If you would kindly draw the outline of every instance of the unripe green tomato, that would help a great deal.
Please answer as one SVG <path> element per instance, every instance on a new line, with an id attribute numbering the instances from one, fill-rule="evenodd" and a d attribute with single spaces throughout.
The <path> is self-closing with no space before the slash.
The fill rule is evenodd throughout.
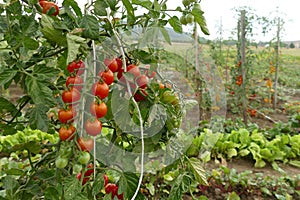
<path id="1" fill-rule="evenodd" d="M 82 165 L 76 164 L 74 164 L 73 167 L 73 174 L 77 174 L 81 172 L 82 168 Z"/>
<path id="2" fill-rule="evenodd" d="M 185 17 L 187 23 L 190 24 L 188 23 L 193 23 L 194 21 L 194 16 L 190 13 L 188 13 Z"/>
<path id="3" fill-rule="evenodd" d="M 180 20 L 181 24 L 186 25 L 187 23 L 185 16 L 186 15 L 182 15 L 180 18 Z"/>
<path id="4" fill-rule="evenodd" d="M 55 163 L 56 167 L 61 169 L 66 167 L 68 163 L 68 159 L 60 157 L 58 157 L 55 161 Z"/>
<path id="5" fill-rule="evenodd" d="M 89 162 L 90 158 L 90 153 L 85 151 L 81 152 L 78 158 L 78 162 L 81 164 L 87 164 Z"/>
<path id="6" fill-rule="evenodd" d="M 172 104 L 172 102 L 176 101 L 177 97 L 170 91 L 165 91 L 162 96 L 161 102 L 162 101 L 164 103 L 168 104 Z"/>

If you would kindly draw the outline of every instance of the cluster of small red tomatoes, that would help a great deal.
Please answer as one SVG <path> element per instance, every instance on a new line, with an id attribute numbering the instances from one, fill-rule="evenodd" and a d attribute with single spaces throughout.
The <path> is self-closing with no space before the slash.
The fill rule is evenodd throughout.
<path id="1" fill-rule="evenodd" d="M 47 1 L 45 0 L 39 0 L 39 4 L 42 9 L 42 12 L 45 14 L 49 13 L 49 14 L 53 16 L 57 16 L 59 13 L 59 8 L 56 3 Z"/>
<path id="2" fill-rule="evenodd" d="M 123 200 L 124 193 L 119 194 L 118 193 L 118 185 L 117 185 L 113 183 L 109 183 L 109 180 L 107 175 L 105 174 L 103 175 L 104 181 L 104 189 L 106 194 L 111 194 L 112 199 L 115 199 L 115 197 L 119 200 Z M 77 179 L 80 180 L 82 179 L 82 184 L 84 185 L 89 180 L 91 175 L 92 175 L 94 171 L 93 166 L 92 164 L 89 164 L 88 163 L 86 172 L 84 173 L 84 177 L 82 177 L 82 173 L 80 173 L 77 175 Z"/>

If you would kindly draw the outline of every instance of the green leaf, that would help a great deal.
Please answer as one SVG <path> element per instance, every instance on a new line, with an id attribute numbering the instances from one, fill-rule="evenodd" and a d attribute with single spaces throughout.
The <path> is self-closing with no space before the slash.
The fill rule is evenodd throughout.
<path id="1" fill-rule="evenodd" d="M 133 173 L 126 172 L 122 174 L 121 175 L 118 185 L 119 185 L 119 194 L 124 192 L 124 199 L 131 199 L 131 198 L 134 194 L 137 187 L 139 178 Z M 141 195 L 139 194 L 137 199 L 140 199 Z"/>
<path id="2" fill-rule="evenodd" d="M 55 187 L 47 187 L 44 192 L 44 194 L 45 200 L 55 200 L 60 199 L 59 193 L 56 189 Z"/>
<path id="3" fill-rule="evenodd" d="M 83 34 L 84 37 L 94 39 L 98 39 L 99 37 L 99 32 L 100 28 L 99 23 L 96 17 L 95 17 L 91 15 L 85 15 L 82 19 L 80 26 L 80 27 L 84 29 Z"/>
<path id="4" fill-rule="evenodd" d="M 39 43 L 35 40 L 29 37 L 24 37 L 23 40 L 23 45 L 26 49 L 33 50 L 38 49 L 39 45 Z"/>
<path id="5" fill-rule="evenodd" d="M 227 150 L 227 154 L 228 158 L 232 158 L 233 157 L 238 155 L 236 154 L 238 154 L 236 149 L 235 148 L 231 148 Z"/>
<path id="6" fill-rule="evenodd" d="M 38 77 L 39 80 L 45 80 L 49 81 L 54 78 L 59 74 L 60 70 L 52 67 L 48 67 L 44 65 L 35 65 L 33 70 L 33 74 Z"/>
<path id="7" fill-rule="evenodd" d="M 9 82 L 16 76 L 17 72 L 18 71 L 11 69 L 7 68 L 3 70 L 0 73 L 0 86 L 2 86 L 7 83 Z"/>
<path id="8" fill-rule="evenodd" d="M 70 6 L 72 7 L 76 15 L 81 18 L 82 16 L 81 8 L 79 7 L 77 2 L 74 0 L 64 0 L 63 2 L 63 6 L 65 7 Z"/>
<path id="9" fill-rule="evenodd" d="M 43 131 L 47 131 L 48 130 L 49 122 L 48 118 L 47 113 L 49 109 L 48 107 L 43 104 L 37 104 L 29 110 L 26 114 L 26 117 L 30 117 L 29 118 L 30 127 L 34 129 L 38 129 Z"/>
<path id="10" fill-rule="evenodd" d="M 67 34 L 67 40 L 68 52 L 67 63 L 70 63 L 76 59 L 78 54 L 79 54 L 79 49 L 81 46 L 86 44 L 86 40 L 83 38 L 82 37 L 70 34 Z"/>
<path id="11" fill-rule="evenodd" d="M 41 22 L 42 28 L 41 30 L 45 37 L 49 42 L 53 44 L 57 44 L 60 46 L 66 46 L 66 38 L 64 35 L 62 30 L 55 29 L 54 24 L 53 26 L 54 22 L 55 21 L 51 18 L 52 17 L 45 14 L 42 14 Z"/>
<path id="12" fill-rule="evenodd" d="M 151 9 L 152 3 L 150 0 L 132 0 L 132 4 L 139 5 L 149 10 Z"/>
<path id="13" fill-rule="evenodd" d="M 190 184 L 190 180 L 188 176 L 184 173 L 180 173 L 173 183 L 171 189 L 168 199 L 169 200 L 181 200 L 182 198 L 183 193 L 189 188 Z"/>
<path id="14" fill-rule="evenodd" d="M 160 27 L 160 31 L 162 34 L 166 42 L 171 45 L 171 40 L 168 32 L 164 27 Z"/>
<path id="15" fill-rule="evenodd" d="M 254 166 L 256 168 L 261 168 L 265 167 L 266 164 L 265 161 L 264 161 L 261 159 L 257 159 Z"/>
<path id="16" fill-rule="evenodd" d="M 176 16 L 172 16 L 168 21 L 170 25 L 171 25 L 175 32 L 182 33 L 183 31 L 182 26 L 178 17 Z"/>
<path id="17" fill-rule="evenodd" d="M 208 29 L 207 26 L 206 21 L 203 15 L 204 13 L 200 8 L 194 7 L 192 10 L 191 14 L 194 16 L 194 20 L 198 23 L 200 27 L 202 32 L 206 35 L 209 35 L 210 34 Z"/>
<path id="18" fill-rule="evenodd" d="M 187 160 L 190 167 L 191 168 L 196 180 L 197 180 L 199 184 L 203 184 L 208 185 L 207 179 L 205 173 L 205 171 L 201 165 L 201 161 L 199 159 L 195 158 L 190 158 L 186 157 Z"/>
<path id="19" fill-rule="evenodd" d="M 238 194 L 235 193 L 237 192 L 232 192 L 228 195 L 227 200 L 240 200 L 240 198 Z"/>
<path id="20" fill-rule="evenodd" d="M 239 151 L 238 154 L 243 157 L 248 155 L 250 152 L 250 151 L 246 149 L 243 149 Z"/>
<path id="21" fill-rule="evenodd" d="M 109 6 L 106 2 L 107 1 L 100 0 L 96 0 L 94 4 L 94 11 L 96 15 L 103 16 L 107 16 L 106 8 L 110 7 Z"/>
<path id="22" fill-rule="evenodd" d="M 135 18 L 134 9 L 130 1 L 128 0 L 122 0 L 123 4 L 125 7 L 127 11 L 127 22 L 129 25 L 133 25 L 135 22 Z"/>
<path id="23" fill-rule="evenodd" d="M 10 113 L 12 115 L 16 114 L 18 111 L 14 104 L 9 101 L 3 97 L 0 97 L 0 113 Z"/>
<path id="24" fill-rule="evenodd" d="M 64 196 L 65 200 L 70 200 L 77 199 L 77 195 L 81 193 L 81 184 L 77 179 L 75 176 L 70 176 L 65 179 L 63 183 L 64 187 Z"/>
<path id="25" fill-rule="evenodd" d="M 293 166 L 300 168 L 300 161 L 296 160 L 290 160 L 288 163 Z"/>
<path id="26" fill-rule="evenodd" d="M 92 194 L 93 196 L 98 194 L 101 189 L 102 189 L 104 185 L 104 181 L 103 174 L 97 174 L 97 175 L 93 184 L 92 190 Z"/>
<path id="27" fill-rule="evenodd" d="M 48 86 L 43 80 L 38 80 L 37 78 L 28 76 L 25 79 L 26 90 L 32 99 L 35 104 L 39 104 L 47 106 L 52 107 L 55 105 L 54 98 L 52 91 Z"/>

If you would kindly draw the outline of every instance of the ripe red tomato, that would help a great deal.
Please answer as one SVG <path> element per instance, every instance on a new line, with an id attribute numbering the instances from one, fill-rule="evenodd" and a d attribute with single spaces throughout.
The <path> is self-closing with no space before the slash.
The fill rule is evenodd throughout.
<path id="1" fill-rule="evenodd" d="M 72 125 L 68 125 L 70 126 L 62 126 L 59 130 L 59 134 L 60 140 L 64 141 L 66 140 L 70 140 L 74 139 L 74 134 L 76 130 L 76 128 Z"/>
<path id="2" fill-rule="evenodd" d="M 68 64 L 67 69 L 69 72 L 79 76 L 83 74 L 85 69 L 85 65 L 83 61 L 81 60 L 77 61 L 74 61 Z"/>
<path id="3" fill-rule="evenodd" d="M 68 87 L 70 87 L 68 86 L 73 87 L 80 91 L 81 89 L 82 91 L 84 81 L 83 80 L 80 76 L 69 76 L 66 81 L 66 86 Z"/>
<path id="4" fill-rule="evenodd" d="M 53 16 L 57 16 L 59 13 L 59 7 L 53 2 L 43 1 L 39 1 L 40 6 L 43 8 L 43 12 L 44 14 L 48 14 L 48 13 L 52 15 Z"/>
<path id="5" fill-rule="evenodd" d="M 62 99 L 64 103 L 72 103 L 77 102 L 79 101 L 81 97 L 80 92 L 75 88 L 73 87 L 68 90 L 63 91 L 62 94 Z"/>
<path id="6" fill-rule="evenodd" d="M 77 140 L 78 145 L 79 147 L 82 151 L 86 151 L 90 152 L 94 147 L 94 140 L 91 138 L 87 138 L 79 137 Z"/>
<path id="7" fill-rule="evenodd" d="M 113 72 L 109 69 L 108 69 L 104 71 L 100 71 L 98 74 L 98 76 L 102 78 L 104 82 L 108 85 L 111 85 L 114 81 L 114 76 Z"/>
<path id="8" fill-rule="evenodd" d="M 90 179 L 90 175 L 92 175 L 94 171 L 94 168 L 92 163 L 91 163 L 87 165 L 87 169 L 85 173 L 84 174 L 83 180 L 82 181 L 82 185 L 86 184 L 86 182 Z M 77 174 L 76 178 L 80 181 L 82 176 L 82 172 L 81 172 Z"/>
<path id="9" fill-rule="evenodd" d="M 139 66 L 138 68 L 135 64 L 131 64 L 127 66 L 127 72 L 133 74 L 135 78 L 139 76 L 140 76 L 140 71 Z"/>
<path id="10" fill-rule="evenodd" d="M 116 61 L 118 65 L 118 69 L 121 69 L 123 65 L 123 63 L 121 59 L 117 57 L 118 58 L 115 58 Z"/>
<path id="11" fill-rule="evenodd" d="M 87 121 L 86 119 L 85 125 L 85 129 L 87 133 L 88 134 L 92 136 L 96 136 L 101 133 L 102 127 L 102 123 L 98 119 L 94 119 L 92 120 L 88 119 Z"/>
<path id="12" fill-rule="evenodd" d="M 108 176 L 105 174 L 103 174 L 104 182 L 104 186 L 106 186 L 109 182 Z"/>
<path id="13" fill-rule="evenodd" d="M 109 86 L 104 82 L 97 82 L 93 84 L 92 89 L 92 94 L 99 97 L 101 99 L 103 99 L 107 97 L 109 93 Z"/>
<path id="14" fill-rule="evenodd" d="M 141 76 L 137 77 L 136 82 L 139 87 L 144 89 L 145 88 L 147 87 L 147 84 L 149 80 L 147 76 L 145 75 L 139 75 Z"/>
<path id="15" fill-rule="evenodd" d="M 105 187 L 105 191 L 107 194 L 112 193 L 112 199 L 114 199 L 114 197 L 118 195 L 118 187 L 117 185 L 112 183 L 108 183 Z"/>
<path id="16" fill-rule="evenodd" d="M 90 105 L 90 113 L 98 118 L 104 117 L 106 115 L 107 111 L 107 104 L 106 106 L 105 102 L 103 102 L 99 103 L 95 101 L 96 102 L 92 102 Z"/>
<path id="17" fill-rule="evenodd" d="M 113 72 L 117 72 L 119 68 L 119 65 L 117 60 L 115 59 L 117 58 L 110 59 L 106 59 L 108 58 L 104 59 L 104 64 Z"/>
<path id="18" fill-rule="evenodd" d="M 121 67 L 118 71 L 117 76 L 118 79 L 121 79 L 123 76 L 124 69 L 122 68 Z"/>
<path id="19" fill-rule="evenodd" d="M 70 109 L 60 109 L 58 112 L 58 118 L 61 123 L 69 123 L 74 121 L 74 118 L 76 114 L 75 110 L 72 108 L 68 108 Z"/>
<path id="20" fill-rule="evenodd" d="M 145 90 L 139 90 L 134 94 L 134 98 L 136 102 L 138 102 L 143 101 L 148 94 L 147 94 Z"/>

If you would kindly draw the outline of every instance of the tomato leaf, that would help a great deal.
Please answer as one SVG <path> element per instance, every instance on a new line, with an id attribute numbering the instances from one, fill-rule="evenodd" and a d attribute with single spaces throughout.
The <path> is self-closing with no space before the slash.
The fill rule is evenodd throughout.
<path id="1" fill-rule="evenodd" d="M 49 200 L 53 200 L 60 199 L 60 195 L 58 191 L 55 187 L 49 186 L 51 187 L 47 187 L 44 192 L 44 195 L 45 199 Z"/>
<path id="2" fill-rule="evenodd" d="M 66 38 L 63 34 L 62 30 L 55 29 L 54 24 L 53 26 L 54 22 L 55 21 L 51 18 L 52 17 L 45 14 L 42 14 L 41 22 L 42 28 L 41 30 L 45 37 L 49 42 L 53 44 L 57 44 L 60 46 L 66 46 Z"/>
<path id="3" fill-rule="evenodd" d="M 35 65 L 34 67 L 33 74 L 37 76 L 39 80 L 46 80 L 50 81 L 51 79 L 56 77 L 59 73 L 61 71 L 52 67 L 48 67 L 43 65 Z"/>
<path id="4" fill-rule="evenodd" d="M 208 29 L 207 26 L 206 21 L 203 15 L 204 13 L 201 9 L 197 8 L 194 7 L 192 10 L 191 14 L 193 15 L 195 20 L 199 25 L 201 29 L 201 30 L 205 35 L 209 35 L 210 34 Z"/>
<path id="5" fill-rule="evenodd" d="M 134 24 L 136 19 L 135 20 L 134 9 L 130 1 L 128 0 L 122 0 L 123 3 L 127 11 L 127 21 L 128 25 L 132 25 Z"/>
<path id="6" fill-rule="evenodd" d="M 181 200 L 182 198 L 183 193 L 187 190 L 190 184 L 190 182 L 189 178 L 186 173 L 182 173 L 177 176 L 177 177 L 174 181 L 172 185 L 172 186 L 168 200 Z"/>
<path id="7" fill-rule="evenodd" d="M 81 25 L 80 23 L 81 28 L 84 28 L 83 35 L 83 36 L 88 38 L 95 39 L 99 38 L 99 29 L 100 29 L 98 21 L 96 17 L 90 15 L 86 15 L 82 18 Z"/>
<path id="8" fill-rule="evenodd" d="M 160 32 L 162 33 L 163 37 L 167 43 L 171 45 L 171 40 L 168 32 L 164 27 L 160 27 Z"/>
<path id="9" fill-rule="evenodd" d="M 28 76 L 25 79 L 25 83 L 27 91 L 30 96 L 35 104 L 47 105 L 47 106 L 51 107 L 55 105 L 54 98 L 52 94 L 52 90 L 46 85 L 48 84 L 42 81 L 44 80 L 38 80 L 37 78 Z"/>
<path id="10" fill-rule="evenodd" d="M 124 199 L 132 199 L 130 198 L 134 195 L 136 188 L 137 187 L 139 178 L 133 173 L 126 172 L 126 173 L 121 174 L 121 176 L 119 182 L 119 194 L 124 192 Z M 142 199 L 142 194 L 141 196 L 140 192 L 136 199 Z"/>
<path id="11" fill-rule="evenodd" d="M 63 1 L 63 5 L 66 9 L 67 6 L 71 6 L 73 9 L 75 13 L 78 17 L 82 17 L 82 13 L 80 7 L 79 7 L 77 2 L 74 0 L 65 0 Z"/>
<path id="12" fill-rule="evenodd" d="M 38 129 L 43 131 L 47 131 L 48 130 L 49 122 L 47 115 L 49 108 L 43 104 L 37 104 L 29 110 L 26 114 L 26 117 L 30 117 L 29 118 L 30 127 L 34 129 Z"/>
<path id="13" fill-rule="evenodd" d="M 86 40 L 83 38 L 75 35 L 69 34 L 67 34 L 67 40 L 68 52 L 67 63 L 70 63 L 75 60 L 77 56 L 79 53 L 79 49 L 82 45 L 86 45 Z"/>
<path id="14" fill-rule="evenodd" d="M 187 160 L 190 167 L 191 168 L 196 180 L 199 182 L 197 183 L 204 184 L 208 185 L 207 179 L 206 178 L 205 171 L 201 165 L 201 163 L 199 159 L 195 158 L 190 158 L 186 157 Z"/>
<path id="15" fill-rule="evenodd" d="M 96 0 L 94 4 L 94 10 L 95 14 L 99 15 L 100 16 L 105 16 L 107 15 L 106 8 L 110 7 L 109 6 L 106 1 L 100 0 Z"/>
<path id="16" fill-rule="evenodd" d="M 149 0 L 132 0 L 132 4 L 140 5 L 141 6 L 149 10 L 151 10 L 152 2 Z"/>
<path id="17" fill-rule="evenodd" d="M 11 113 L 9 114 L 13 115 L 18 112 L 18 111 L 14 104 L 9 101 L 3 97 L 0 97 L 0 113 Z"/>
<path id="18" fill-rule="evenodd" d="M 65 200 L 71 200 L 78 199 L 77 196 L 78 195 L 81 193 L 81 188 L 82 188 L 81 184 L 75 176 L 70 176 L 65 179 L 63 183 L 64 187 L 64 196 Z"/>
<path id="19" fill-rule="evenodd" d="M 9 82 L 16 76 L 17 72 L 16 70 L 10 69 L 9 68 L 2 70 L 0 73 L 0 86 L 1 86 Z"/>
<path id="20" fill-rule="evenodd" d="M 171 25 L 175 32 L 180 33 L 184 32 L 183 31 L 182 26 L 178 17 L 176 16 L 172 16 L 168 21 L 170 25 Z"/>

